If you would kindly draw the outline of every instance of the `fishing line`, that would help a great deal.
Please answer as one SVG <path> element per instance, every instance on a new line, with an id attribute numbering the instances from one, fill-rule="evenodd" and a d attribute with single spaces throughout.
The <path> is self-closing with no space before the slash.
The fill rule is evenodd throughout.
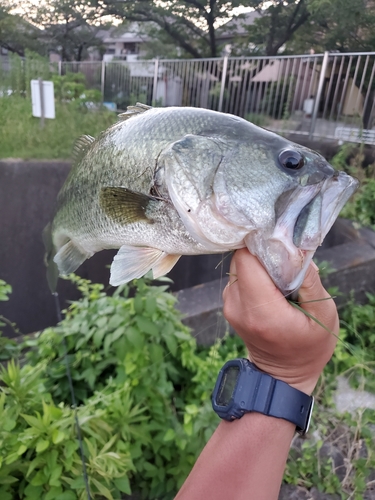
<path id="1" fill-rule="evenodd" d="M 80 453 L 83 470 L 83 476 L 88 500 L 91 500 L 87 471 L 83 447 L 82 434 L 79 422 L 76 402 L 74 390 L 70 368 L 68 360 L 68 349 L 66 339 L 63 335 L 63 341 L 64 357 L 66 368 L 66 372 L 68 380 L 74 414 L 74 416 L 77 432 L 77 436 L 79 444 Z M 52 292 L 55 300 L 56 311 L 58 323 L 62 323 L 61 307 L 59 299 L 59 296 L 57 292 Z"/>

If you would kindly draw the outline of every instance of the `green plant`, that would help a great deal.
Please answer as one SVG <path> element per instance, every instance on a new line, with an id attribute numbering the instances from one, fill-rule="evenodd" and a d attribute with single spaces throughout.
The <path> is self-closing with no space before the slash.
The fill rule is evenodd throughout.
<path id="1" fill-rule="evenodd" d="M 0 361 L 10 359 L 14 357 L 18 357 L 20 351 L 19 346 L 16 341 L 2 336 L 2 332 L 0 329 Z M 9 301 L 9 296 L 12 291 L 12 287 L 3 280 L 0 279 L 0 301 Z M 0 315 L 0 328 L 1 328 L 7 325 L 12 329 L 14 333 L 18 334 L 20 333 L 15 324 L 10 321 L 2 315 Z"/>
<path id="2" fill-rule="evenodd" d="M 356 192 L 342 210 L 340 216 L 354 220 L 363 226 L 367 226 L 375 229 L 375 164 L 369 165 L 365 165 L 365 157 L 363 153 L 363 145 L 359 147 L 351 144 L 345 144 L 340 149 L 336 155 L 332 158 L 331 162 L 334 167 L 340 170 L 344 170 L 355 177 L 360 181 L 360 186 Z"/>
<path id="3" fill-rule="evenodd" d="M 217 416 L 212 411 L 210 401 L 213 380 L 225 360 L 244 354 L 241 341 L 228 338 L 205 351 L 198 350 L 195 341 L 180 320 L 180 315 L 174 306 L 176 299 L 166 291 L 167 286 L 150 286 L 144 279 L 135 281 L 133 288 L 127 286 L 119 287 L 112 296 L 105 295 L 102 285 L 94 284 L 75 276 L 70 276 L 82 294 L 82 299 L 71 304 L 60 327 L 46 329 L 37 339 L 26 341 L 28 349 L 27 360 L 31 366 L 43 366 L 44 387 L 56 404 L 69 401 L 70 397 L 64 362 L 65 350 L 63 338 L 67 346 L 67 358 L 77 400 L 89 411 L 89 407 L 105 409 L 105 421 L 128 443 L 134 470 L 131 474 L 130 485 L 146 498 L 172 498 L 189 472 L 199 453 L 217 425 Z M 131 414 L 132 409 L 143 418 L 137 430 L 131 425 L 132 432 L 124 430 L 124 424 Z M 125 405 L 119 394 L 130 399 L 133 405 Z"/>
<path id="4" fill-rule="evenodd" d="M 27 365 L 21 368 L 12 361 L 1 371 L 0 380 L 2 384 L 0 395 L 0 497 L 5 500 L 19 498 L 27 500 L 50 500 L 55 498 L 61 500 L 75 500 L 86 498 L 82 465 L 76 431 L 74 410 L 65 404 L 54 405 L 50 394 L 46 390 L 43 377 L 43 366 L 31 367 Z M 134 468 L 130 456 L 129 441 L 120 436 L 115 425 L 111 425 L 113 420 L 106 413 L 100 401 L 89 406 L 78 408 L 77 413 L 83 438 L 83 444 L 87 465 L 89 486 L 92 498 L 105 498 L 109 500 L 119 497 L 120 492 L 131 493 L 128 475 Z M 131 400 L 120 396 L 119 402 L 127 412 L 126 419 L 122 424 L 122 429 L 138 423 L 137 409 L 130 409 Z"/>
<path id="5" fill-rule="evenodd" d="M 254 124 L 255 125 L 262 127 L 267 127 L 270 121 L 268 116 L 263 114 L 255 113 L 248 113 L 245 118 L 248 121 Z"/>
<path id="6" fill-rule="evenodd" d="M 31 112 L 32 108 L 30 99 L 17 95 L 0 97 L 0 114 L 2 118 L 0 122 L 0 158 L 14 157 L 28 159 L 32 158 L 39 159 L 70 158 L 74 143 L 78 137 L 85 133 L 95 137 L 106 128 L 116 122 L 116 116 L 104 108 L 89 110 L 85 104 L 79 99 L 70 103 L 62 103 L 57 100 L 55 104 L 56 114 L 56 119 L 46 120 L 44 128 L 40 129 L 40 120 L 32 116 Z"/>

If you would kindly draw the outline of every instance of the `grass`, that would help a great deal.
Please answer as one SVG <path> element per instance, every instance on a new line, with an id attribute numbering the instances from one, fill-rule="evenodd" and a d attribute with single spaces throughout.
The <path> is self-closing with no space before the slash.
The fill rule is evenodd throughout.
<path id="1" fill-rule="evenodd" d="M 44 128 L 40 128 L 40 119 L 32 116 L 31 100 L 18 95 L 0 98 L 0 114 L 1 118 L 0 125 L 0 158 L 45 159 L 67 159 L 71 157 L 72 148 L 76 139 L 83 134 L 88 134 L 95 137 L 101 132 L 116 121 L 116 114 L 105 109 L 95 110 L 89 110 L 83 105 L 79 105 L 75 102 L 67 104 L 56 102 L 56 116 L 54 120 L 46 119 Z"/>

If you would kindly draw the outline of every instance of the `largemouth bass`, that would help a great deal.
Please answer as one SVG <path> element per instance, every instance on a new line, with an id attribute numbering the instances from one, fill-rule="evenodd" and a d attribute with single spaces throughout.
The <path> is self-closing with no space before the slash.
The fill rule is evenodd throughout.
<path id="1" fill-rule="evenodd" d="M 106 130 L 96 139 L 85 135 L 77 142 L 75 163 L 58 196 L 56 215 L 44 232 L 48 266 L 47 275 L 51 290 L 55 290 L 58 276 L 72 273 L 87 259 L 103 249 L 119 248 L 111 266 L 110 284 L 116 286 L 142 276 L 151 270 L 155 278 L 168 273 L 182 255 L 219 253 L 244 247 L 257 256 L 278 288 L 286 295 L 299 288 L 315 251 L 321 243 L 345 203 L 357 187 L 358 182 L 345 173 L 335 171 L 321 155 L 236 116 L 198 108 L 152 108 L 138 103 L 120 117 L 120 121 Z"/>

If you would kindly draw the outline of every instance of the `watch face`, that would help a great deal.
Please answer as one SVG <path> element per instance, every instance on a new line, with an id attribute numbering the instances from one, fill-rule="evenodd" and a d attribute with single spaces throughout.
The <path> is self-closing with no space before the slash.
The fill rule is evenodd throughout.
<path id="1" fill-rule="evenodd" d="M 220 386 L 218 392 L 216 404 L 220 406 L 228 406 L 229 403 L 233 395 L 236 385 L 238 379 L 239 371 L 240 371 L 238 366 L 231 366 L 226 369 L 223 375 Z"/>

